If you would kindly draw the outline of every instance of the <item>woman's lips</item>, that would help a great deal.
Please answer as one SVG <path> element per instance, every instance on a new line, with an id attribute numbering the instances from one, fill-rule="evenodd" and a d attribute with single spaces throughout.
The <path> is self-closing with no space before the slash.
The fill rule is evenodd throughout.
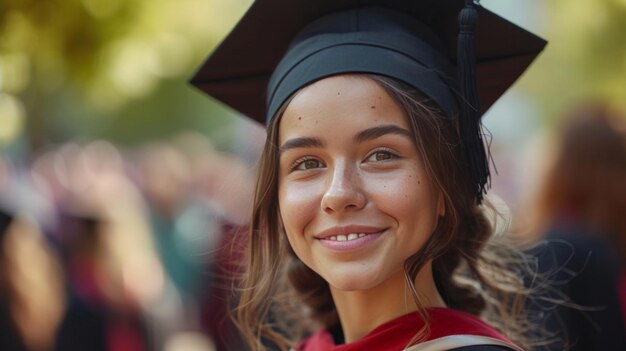
<path id="1" fill-rule="evenodd" d="M 360 237 L 363 237 L 368 234 L 362 233 L 351 233 L 347 235 L 339 234 L 341 235 L 333 235 L 329 237 L 325 238 L 328 240 L 335 241 L 349 241 L 354 240 Z"/>
<path id="2" fill-rule="evenodd" d="M 377 232 L 359 233 L 355 232 L 344 234 L 331 235 L 321 238 L 317 238 L 321 245 L 333 251 L 350 251 L 357 250 L 365 246 L 379 237 L 385 232 L 383 231 L 379 231 Z"/>
<path id="3" fill-rule="evenodd" d="M 360 225 L 356 225 L 352 224 L 352 225 L 335 226 L 322 231 L 315 235 L 315 238 L 320 240 L 329 239 L 333 237 L 339 241 L 346 241 L 350 235 L 350 239 L 356 239 L 361 234 L 365 235 L 383 232 L 385 229 L 384 227 L 376 226 Z"/>

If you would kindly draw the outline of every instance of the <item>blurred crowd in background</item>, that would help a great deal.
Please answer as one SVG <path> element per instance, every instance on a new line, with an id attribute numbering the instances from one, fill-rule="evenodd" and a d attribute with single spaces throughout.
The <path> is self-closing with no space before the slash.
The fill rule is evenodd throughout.
<path id="1" fill-rule="evenodd" d="M 250 210 L 254 170 L 236 158 L 215 150 L 208 139 L 199 134 L 187 133 L 167 142 L 147 144 L 132 150 L 122 150 L 105 141 L 94 141 L 86 144 L 66 143 L 37 155 L 27 164 L 18 164 L 5 158 L 0 163 L 0 210 L 2 214 L 0 245 L 0 349 L 9 351 L 44 350 L 93 350 L 112 351 L 175 350 L 201 351 L 222 350 L 226 343 L 236 350 L 237 340 L 232 338 L 232 324 L 226 316 L 232 282 L 230 278 L 237 269 L 239 260 L 232 256 L 238 233 L 244 233 Z"/>

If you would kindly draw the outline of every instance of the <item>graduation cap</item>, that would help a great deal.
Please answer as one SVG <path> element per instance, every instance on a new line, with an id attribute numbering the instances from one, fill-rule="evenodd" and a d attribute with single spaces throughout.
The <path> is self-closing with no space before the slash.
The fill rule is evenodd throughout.
<path id="1" fill-rule="evenodd" d="M 546 44 L 544 40 L 468 0 L 256 0 L 232 31 L 201 67 L 191 81 L 193 85 L 259 123 L 269 122 L 284 101 L 301 88 L 321 78 L 344 73 L 373 73 L 397 79 L 416 88 L 438 105 L 446 116 L 458 119 L 462 148 L 476 188 L 476 199 L 479 204 L 489 178 L 489 162 L 482 137 L 480 117 L 520 76 Z"/>

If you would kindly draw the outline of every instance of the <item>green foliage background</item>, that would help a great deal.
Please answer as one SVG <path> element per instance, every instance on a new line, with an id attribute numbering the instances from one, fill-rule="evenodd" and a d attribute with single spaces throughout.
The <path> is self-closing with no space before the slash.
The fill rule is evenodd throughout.
<path id="1" fill-rule="evenodd" d="M 529 83 L 529 89 L 537 98 L 547 120 L 551 122 L 557 119 L 571 106 L 588 99 L 596 99 L 604 101 L 616 108 L 626 111 L 626 0 L 597 0 L 593 1 L 573 0 L 545 0 L 545 35 L 550 42 L 538 65 L 533 68 L 533 78 Z"/>
<path id="2" fill-rule="evenodd" d="M 186 81 L 218 42 L 231 28 L 249 5 L 249 0 L 0 0 L 0 147 L 20 142 L 31 151 L 62 140 L 105 138 L 121 144 L 132 144 L 166 136 L 178 130 L 195 129 L 212 137 L 218 145 L 227 145 L 231 139 L 229 111 L 189 86 Z M 551 43 L 521 83 L 526 93 L 537 102 L 544 121 L 553 121 L 571 104 L 589 97 L 607 99 L 613 105 L 626 109 L 626 0 L 553 0 L 533 3 L 542 22 L 539 33 Z"/>
<path id="3" fill-rule="evenodd" d="M 12 108 L 0 108 L 0 119 L 11 120 L 21 128 L 27 144 L 35 148 L 72 138 L 82 139 L 105 138 L 121 143 L 134 143 L 165 136 L 181 129 L 195 129 L 210 135 L 228 125 L 229 112 L 188 85 L 186 81 L 218 42 L 231 28 L 249 5 L 250 0 L 38 0 L 0 0 L 0 101 L 12 101 Z M 4 132 L 4 145 L 20 135 Z M 217 141 L 228 142 L 222 133 Z"/>

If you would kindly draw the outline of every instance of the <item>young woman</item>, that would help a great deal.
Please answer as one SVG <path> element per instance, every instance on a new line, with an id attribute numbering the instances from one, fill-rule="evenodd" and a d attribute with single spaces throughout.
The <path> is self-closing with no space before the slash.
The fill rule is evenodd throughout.
<path id="1" fill-rule="evenodd" d="M 509 86 L 546 43 L 468 1 L 368 1 L 366 6 L 357 1 L 306 1 L 269 0 L 256 2 L 232 33 L 205 64 L 193 82 L 203 90 L 258 120 L 268 119 L 267 139 L 261 160 L 245 271 L 236 318 L 252 350 L 265 350 L 268 345 L 299 350 L 521 350 L 511 339 L 523 343 L 524 328 L 521 295 L 524 291 L 521 277 L 510 269 L 515 258 L 491 236 L 493 230 L 480 205 L 489 175 L 488 162 L 480 131 L 478 97 L 489 104 Z M 500 33 L 509 36 L 492 45 L 485 41 L 474 56 L 471 40 L 478 11 L 485 20 L 476 35 Z M 473 63 L 476 56 L 479 78 L 494 88 L 477 90 Z M 267 83 L 267 104 L 257 101 Z M 459 12 L 459 49 L 455 51 L 457 19 Z M 500 45 L 513 36 L 513 45 Z"/>

